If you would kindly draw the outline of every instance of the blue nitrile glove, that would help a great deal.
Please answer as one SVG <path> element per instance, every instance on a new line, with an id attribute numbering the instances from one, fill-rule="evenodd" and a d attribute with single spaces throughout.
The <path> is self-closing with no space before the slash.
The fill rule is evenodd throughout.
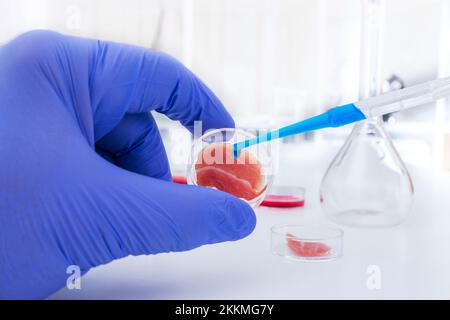
<path id="1" fill-rule="evenodd" d="M 71 37 L 48 31 L 34 31 L 25 34 L 0 47 L 0 298 L 44 298 L 66 285 L 68 265 L 78 265 L 83 273 L 94 267 L 125 256 L 189 250 L 202 245 L 243 238 L 254 229 L 256 219 L 253 211 L 245 202 L 225 193 L 206 188 L 180 185 L 169 182 L 171 178 L 167 157 L 156 124 L 148 110 L 156 110 L 181 123 L 192 132 L 194 120 L 203 120 L 203 129 L 235 126 L 233 120 L 213 93 L 189 71 L 173 58 L 147 49 L 121 44 Z"/>

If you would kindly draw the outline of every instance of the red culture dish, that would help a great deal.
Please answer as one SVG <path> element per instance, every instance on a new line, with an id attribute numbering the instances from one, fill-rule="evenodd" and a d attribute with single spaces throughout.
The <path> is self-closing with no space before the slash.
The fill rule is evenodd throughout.
<path id="1" fill-rule="evenodd" d="M 260 204 L 263 206 L 270 207 L 289 208 L 298 207 L 302 207 L 306 204 L 304 199 L 297 196 L 291 195 L 274 195 L 268 194 L 264 199 L 262 203 Z"/>

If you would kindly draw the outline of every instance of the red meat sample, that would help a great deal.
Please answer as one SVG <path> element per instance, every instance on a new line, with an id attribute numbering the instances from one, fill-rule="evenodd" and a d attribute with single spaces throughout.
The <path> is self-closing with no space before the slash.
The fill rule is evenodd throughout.
<path id="1" fill-rule="evenodd" d="M 262 174 L 261 166 L 257 159 L 250 153 L 246 150 L 241 150 L 239 157 L 235 158 L 233 155 L 233 145 L 226 143 L 216 143 L 205 147 L 199 154 L 195 167 L 197 184 L 203 186 L 213 187 L 243 199 L 251 200 L 257 197 L 266 189 L 265 180 Z"/>
<path id="2" fill-rule="evenodd" d="M 301 241 L 291 234 L 287 233 L 286 235 L 287 245 L 290 250 L 297 256 L 304 257 L 321 257 L 329 255 L 331 251 L 331 248 L 325 244 L 320 242 Z"/>

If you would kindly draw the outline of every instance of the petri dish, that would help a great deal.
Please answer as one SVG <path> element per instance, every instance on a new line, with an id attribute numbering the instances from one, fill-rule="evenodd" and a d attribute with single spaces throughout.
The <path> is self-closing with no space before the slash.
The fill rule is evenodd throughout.
<path id="1" fill-rule="evenodd" d="M 254 134 L 238 129 L 226 128 L 209 131 L 199 138 L 194 140 L 191 151 L 190 161 L 187 172 L 187 181 L 189 184 L 213 188 L 229 193 L 248 202 L 253 207 L 258 206 L 263 200 L 273 180 L 272 153 L 272 148 L 270 143 L 265 143 L 252 146 L 242 150 L 237 158 L 233 156 L 233 144 L 256 136 Z"/>
<path id="2" fill-rule="evenodd" d="M 273 186 L 268 192 L 261 204 L 261 206 L 271 207 L 284 208 L 303 207 L 305 204 L 305 194 L 306 190 L 302 187 L 290 186 Z"/>
<path id="3" fill-rule="evenodd" d="M 187 178 L 183 176 L 173 176 L 172 178 L 172 182 L 174 183 L 181 184 L 187 184 Z"/>
<path id="4" fill-rule="evenodd" d="M 343 246 L 343 231 L 337 228 L 316 226 L 296 225 L 281 225 L 271 227 L 271 250 L 273 254 L 294 260 L 308 262 L 324 262 L 334 260 L 342 256 Z"/>

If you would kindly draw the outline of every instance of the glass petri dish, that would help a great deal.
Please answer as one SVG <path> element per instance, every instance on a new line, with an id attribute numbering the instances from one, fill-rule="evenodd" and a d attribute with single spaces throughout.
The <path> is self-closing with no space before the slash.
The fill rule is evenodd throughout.
<path id="1" fill-rule="evenodd" d="M 288 186 L 273 186 L 268 192 L 261 204 L 261 206 L 271 207 L 284 208 L 303 207 L 305 204 L 305 195 L 306 191 L 304 187 Z"/>
<path id="2" fill-rule="evenodd" d="M 187 184 L 187 178 L 183 176 L 173 176 L 172 178 L 172 182 L 174 183 L 181 184 Z"/>
<path id="3" fill-rule="evenodd" d="M 254 134 L 238 129 L 227 128 L 210 131 L 199 138 L 194 140 L 192 147 L 190 160 L 187 171 L 187 181 L 189 184 L 214 188 L 229 193 L 246 201 L 253 207 L 257 207 L 263 200 L 273 180 L 272 149 L 270 143 L 264 143 L 252 146 L 242 150 L 237 158 L 233 156 L 233 144 L 256 136 Z"/>
<path id="4" fill-rule="evenodd" d="M 343 246 L 343 231 L 336 228 L 315 226 L 297 225 L 281 225 L 271 227 L 271 250 L 273 254 L 294 260 L 308 262 L 322 262 L 334 260 L 342 256 Z"/>

